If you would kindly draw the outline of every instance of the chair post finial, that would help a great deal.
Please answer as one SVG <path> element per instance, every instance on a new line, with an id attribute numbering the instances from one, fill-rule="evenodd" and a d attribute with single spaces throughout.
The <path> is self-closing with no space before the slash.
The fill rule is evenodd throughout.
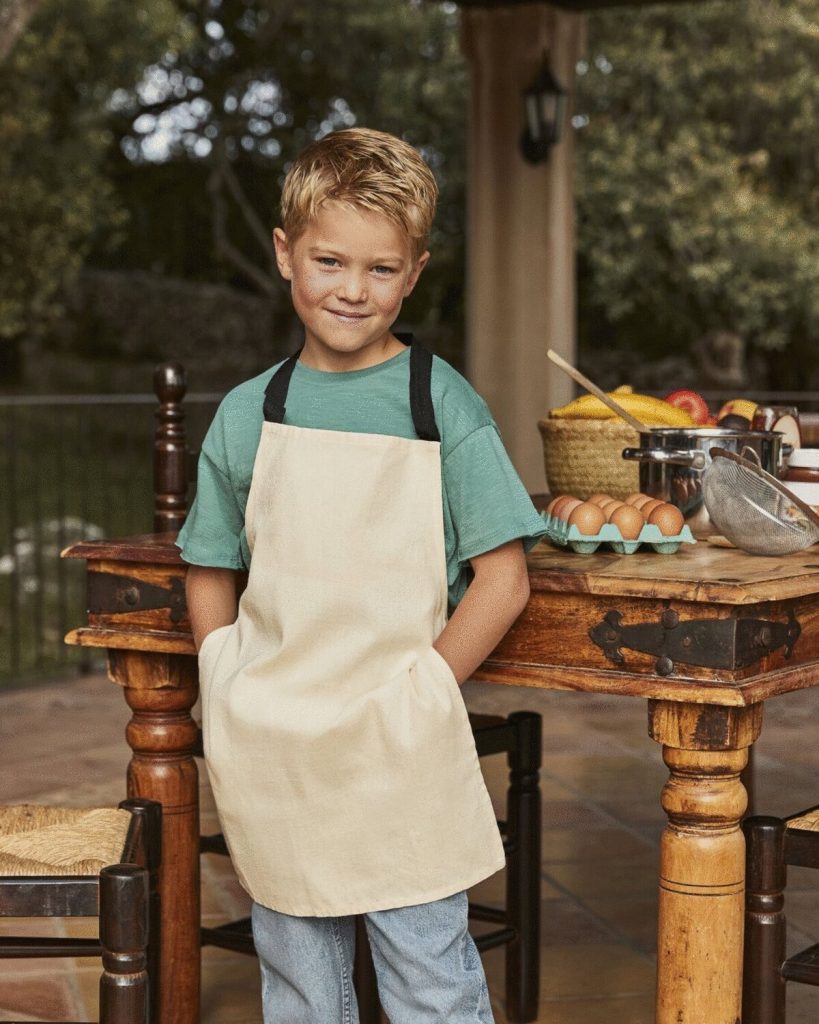
<path id="1" fill-rule="evenodd" d="M 179 362 L 167 362 L 158 365 L 155 369 L 153 378 L 155 394 L 159 400 L 159 407 L 155 413 L 157 421 L 154 444 L 154 532 L 177 531 L 186 518 L 188 477 L 187 470 L 187 448 L 185 428 L 185 414 L 182 404 L 187 388 L 185 369 Z"/>

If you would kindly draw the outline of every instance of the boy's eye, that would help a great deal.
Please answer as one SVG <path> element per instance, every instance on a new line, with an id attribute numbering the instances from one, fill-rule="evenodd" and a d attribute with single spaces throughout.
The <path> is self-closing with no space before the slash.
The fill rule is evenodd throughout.
<path id="1" fill-rule="evenodd" d="M 374 269 L 377 274 L 385 276 L 395 273 L 395 268 L 382 265 L 377 265 Z"/>
<path id="2" fill-rule="evenodd" d="M 318 257 L 317 260 L 318 263 L 323 266 L 335 266 L 337 263 L 337 259 L 330 257 Z"/>

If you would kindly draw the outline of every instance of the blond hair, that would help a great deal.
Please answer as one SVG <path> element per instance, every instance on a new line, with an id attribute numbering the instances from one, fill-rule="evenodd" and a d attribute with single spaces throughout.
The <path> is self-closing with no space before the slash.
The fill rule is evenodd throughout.
<path id="1" fill-rule="evenodd" d="M 425 250 L 434 215 L 438 192 L 436 181 L 426 162 L 412 146 L 393 135 L 365 128 L 351 128 L 336 131 L 309 145 L 298 157 L 286 176 L 281 201 L 282 226 L 291 243 L 299 237 L 324 203 L 332 200 L 382 214 L 402 228 L 409 239 L 413 260 L 417 260 Z"/>

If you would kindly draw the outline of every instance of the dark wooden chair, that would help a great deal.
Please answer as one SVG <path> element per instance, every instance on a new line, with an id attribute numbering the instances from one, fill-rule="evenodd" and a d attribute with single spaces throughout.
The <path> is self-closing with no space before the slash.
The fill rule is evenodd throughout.
<path id="1" fill-rule="evenodd" d="M 746 900 L 742 1016 L 743 1024 L 786 1024 L 786 982 L 791 981 L 819 987 L 819 942 L 787 958 L 786 953 L 786 907 L 785 896 L 787 865 L 819 869 L 819 805 L 784 819 L 762 815 L 746 818 L 742 825 L 746 840 Z M 816 1012 L 819 1018 L 819 995 Z"/>
<path id="2" fill-rule="evenodd" d="M 474 937 L 480 952 L 502 945 L 506 946 L 505 968 L 507 1016 L 513 1022 L 529 1022 L 537 1019 L 539 995 L 541 813 L 539 775 L 542 757 L 540 715 L 532 712 L 515 712 L 506 717 L 469 713 L 478 757 L 506 754 L 509 770 L 506 817 L 499 822 L 507 857 L 505 906 L 497 908 L 470 902 L 470 919 L 499 926 Z M 186 391 L 185 374 L 180 363 L 165 363 L 156 368 L 154 384 L 159 403 L 154 465 L 155 499 L 154 531 L 178 530 L 185 519 L 189 486 L 195 478 L 197 452 L 187 446 L 183 400 Z M 378 1000 L 375 976 L 362 919 L 357 922 L 357 950 L 355 980 L 361 1024 L 376 1024 L 383 1019 Z M 202 930 L 202 943 L 254 954 L 249 918 Z M 201 836 L 200 852 L 228 855 L 222 835 Z M 198 756 L 202 755 L 200 734 Z"/>
<path id="3" fill-rule="evenodd" d="M 148 800 L 125 800 L 116 808 L 93 809 L 59 808 L 30 805 L 0 807 L 0 918 L 99 917 L 98 938 L 0 935 L 0 958 L 99 957 L 103 960 L 100 984 L 100 1024 L 159 1024 L 156 1010 L 158 993 L 148 980 L 155 978 L 159 943 L 158 871 L 161 854 L 161 805 Z"/>

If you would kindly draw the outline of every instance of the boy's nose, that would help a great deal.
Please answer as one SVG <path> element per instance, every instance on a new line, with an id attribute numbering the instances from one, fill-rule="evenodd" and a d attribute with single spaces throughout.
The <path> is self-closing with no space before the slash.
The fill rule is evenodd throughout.
<path id="1" fill-rule="evenodd" d="M 354 272 L 349 272 L 342 277 L 339 283 L 339 297 L 351 302 L 361 302 L 365 300 L 367 296 L 367 284 L 365 274 Z"/>

